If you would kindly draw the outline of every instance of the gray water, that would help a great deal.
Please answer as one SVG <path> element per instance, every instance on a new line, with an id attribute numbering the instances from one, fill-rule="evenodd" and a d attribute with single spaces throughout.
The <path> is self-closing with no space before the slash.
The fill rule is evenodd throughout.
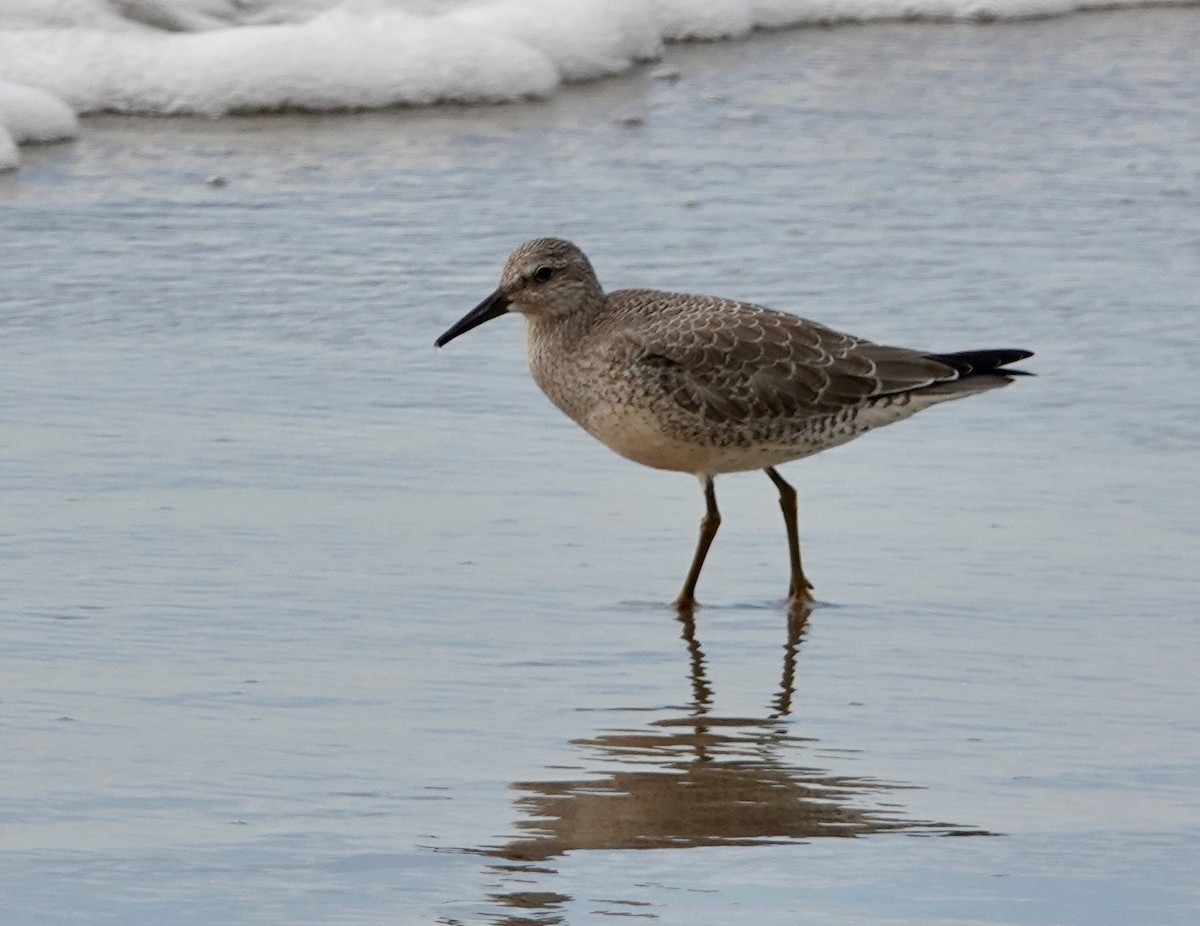
<path id="1" fill-rule="evenodd" d="M 6 924 L 597 924 L 628 916 L 672 924 L 1189 924 L 1200 920 L 1200 699 L 1197 695 L 1200 396 L 1193 379 L 1200 346 L 1200 143 L 1196 75 L 1200 10 L 1144 10 L 994 26 L 894 25 L 778 33 L 739 44 L 671 48 L 677 84 L 639 73 L 518 106 L 218 120 L 89 119 L 77 143 L 26 151 L 22 171 L 0 179 L 0 372 L 4 501 L 0 516 L 0 921 Z M 718 479 L 724 523 L 698 591 L 705 606 L 686 627 L 669 610 L 691 553 L 703 500 L 693 479 L 641 469 L 608 453 L 550 407 L 526 376 L 518 319 L 500 319 L 435 353 L 432 339 L 493 288 L 503 256 L 522 239 L 550 233 L 577 239 L 608 286 L 649 285 L 760 300 L 870 338 L 937 350 L 1027 346 L 1037 378 L 936 410 L 784 471 L 800 488 L 805 562 L 822 604 L 804 621 L 785 614 L 786 549 L 773 488 L 760 473 Z"/>

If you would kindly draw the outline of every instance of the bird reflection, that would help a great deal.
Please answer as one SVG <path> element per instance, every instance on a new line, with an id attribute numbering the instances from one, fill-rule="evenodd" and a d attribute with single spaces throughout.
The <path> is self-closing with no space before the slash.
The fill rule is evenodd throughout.
<path id="1" fill-rule="evenodd" d="M 977 829 L 906 819 L 898 806 L 887 803 L 887 796 L 908 786 L 837 773 L 793 761 L 816 742 L 789 732 L 798 657 L 811 612 L 805 604 L 794 604 L 789 614 L 780 685 L 765 717 L 723 717 L 712 714 L 713 691 L 693 616 L 685 610 L 679 617 L 689 662 L 692 700 L 684 716 L 661 718 L 640 729 L 610 730 L 571 743 L 597 773 L 578 780 L 520 781 L 511 786 L 521 794 L 515 802 L 523 817 L 514 824 L 520 835 L 501 845 L 476 850 L 497 860 L 491 867 L 507 887 L 531 888 L 555 869 L 541 864 L 571 851 L 594 849 L 641 849 L 757 845 L 898 831 L 931 835 L 983 834 Z M 508 925 L 562 923 L 562 906 L 569 898 L 557 893 L 524 889 L 492 893 L 491 900 L 509 909 L 510 914 L 494 921 Z"/>

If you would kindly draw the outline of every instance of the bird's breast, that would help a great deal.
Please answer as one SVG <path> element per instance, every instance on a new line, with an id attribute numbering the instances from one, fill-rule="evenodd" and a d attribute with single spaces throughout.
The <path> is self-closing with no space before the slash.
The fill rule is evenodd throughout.
<path id="1" fill-rule="evenodd" d="M 582 428 L 615 452 L 638 463 L 656 468 L 700 473 L 704 468 L 704 454 L 667 431 L 644 382 L 638 380 L 629 366 L 614 362 L 604 354 L 583 349 L 570 350 L 532 337 L 526 347 L 531 376 L 551 401 Z"/>

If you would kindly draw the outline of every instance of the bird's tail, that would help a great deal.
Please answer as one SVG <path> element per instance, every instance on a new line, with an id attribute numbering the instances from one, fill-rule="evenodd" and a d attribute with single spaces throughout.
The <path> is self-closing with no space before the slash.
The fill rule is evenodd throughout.
<path id="1" fill-rule="evenodd" d="M 927 358 L 948 366 L 959 374 L 954 380 L 939 383 L 917 390 L 917 393 L 936 402 L 962 397 L 1007 385 L 1016 376 L 1034 375 L 1027 371 L 1010 368 L 1006 365 L 1034 356 L 1031 351 L 1019 349 L 987 349 L 943 354 L 929 354 Z"/>
<path id="2" fill-rule="evenodd" d="M 929 354 L 928 358 L 944 364 L 956 370 L 960 375 L 960 379 L 987 374 L 1010 375 L 1032 375 L 1028 371 L 1005 368 L 1010 364 L 1033 356 L 1033 352 L 1021 349 L 987 349 L 943 354 Z"/>

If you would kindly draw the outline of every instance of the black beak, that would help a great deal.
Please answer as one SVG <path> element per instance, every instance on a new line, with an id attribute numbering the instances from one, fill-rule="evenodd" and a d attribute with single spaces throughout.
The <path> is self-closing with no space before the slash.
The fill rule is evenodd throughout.
<path id="1" fill-rule="evenodd" d="M 509 300 L 499 288 L 453 325 L 435 341 L 435 346 L 440 348 L 455 338 L 482 324 L 507 312 L 509 304 Z"/>

